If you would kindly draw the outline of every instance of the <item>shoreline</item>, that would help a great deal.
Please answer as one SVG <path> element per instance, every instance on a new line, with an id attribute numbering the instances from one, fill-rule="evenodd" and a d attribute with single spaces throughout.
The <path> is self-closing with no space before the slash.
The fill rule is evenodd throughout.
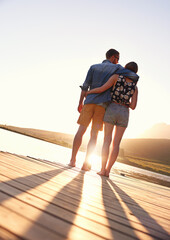
<path id="1" fill-rule="evenodd" d="M 144 174 L 138 173 L 134 173 L 136 172 L 131 173 L 121 170 L 122 172 L 121 171 L 120 175 L 127 177 L 125 176 L 137 179 L 146 181 L 152 183 L 167 187 L 169 187 L 170 189 L 170 181 L 168 181 L 156 178 L 157 177 L 149 176 Z M 114 170 L 112 171 L 116 173 L 116 170 Z"/>
<path id="2" fill-rule="evenodd" d="M 40 130 L 32 129 L 28 129 L 15 127 L 9 126 L 5 126 L 0 125 L 1 130 L 6 130 L 11 132 L 15 135 L 16 133 L 16 138 L 18 138 L 17 135 L 22 135 L 26 138 L 26 142 L 28 141 L 27 138 L 28 137 L 48 143 L 52 143 L 53 146 L 57 146 L 69 149 L 69 151 L 71 151 L 71 147 L 65 146 L 65 141 L 64 144 L 57 144 L 57 141 L 63 142 L 63 139 L 59 138 L 59 133 L 52 132 Z M 142 170 L 150 172 L 154 174 L 159 174 L 163 176 L 169 177 L 168 174 L 163 174 L 159 172 L 155 171 L 151 171 L 153 170 L 147 168 L 141 167 L 137 164 L 128 164 L 128 162 L 124 161 L 122 161 L 122 157 L 119 156 L 117 160 L 118 164 L 124 164 L 131 167 L 132 170 L 134 168 L 134 172 L 133 170 L 128 171 L 126 166 L 124 167 L 120 169 L 114 169 L 114 167 L 112 172 L 117 174 L 117 173 L 123 176 L 132 177 L 134 178 L 143 180 L 158 184 L 165 186 L 170 187 L 170 182 L 159 179 L 156 177 L 150 176 L 146 174 L 148 173 L 143 174 L 142 172 L 144 172 Z M 7 148 L 6 147 L 8 153 L 16 154 L 21 155 L 16 151 L 15 153 L 15 147 L 13 152 Z M 135 172 L 135 168 L 136 168 L 142 171 Z M 31 158 L 35 158 L 35 154 L 32 154 Z M 84 151 L 79 151 L 83 154 L 84 154 Z M 27 156 L 27 152 L 25 152 L 24 155 Z M 12 136 L 14 135 L 6 134 Z M 23 137 L 19 137 L 19 139 L 22 138 Z M 57 135 L 57 140 L 56 138 Z M 44 157 L 46 156 L 41 156 Z"/>

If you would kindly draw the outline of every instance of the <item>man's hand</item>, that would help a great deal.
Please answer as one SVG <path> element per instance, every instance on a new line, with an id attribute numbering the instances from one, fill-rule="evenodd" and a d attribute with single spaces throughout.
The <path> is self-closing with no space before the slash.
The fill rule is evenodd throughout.
<path id="1" fill-rule="evenodd" d="M 86 95 L 86 93 L 87 91 L 82 90 L 81 93 L 78 107 L 78 112 L 80 113 L 82 109 L 83 105 L 83 101 Z"/>
<path id="2" fill-rule="evenodd" d="M 84 104 L 79 104 L 78 109 L 79 114 L 82 110 L 83 106 L 83 105 Z"/>

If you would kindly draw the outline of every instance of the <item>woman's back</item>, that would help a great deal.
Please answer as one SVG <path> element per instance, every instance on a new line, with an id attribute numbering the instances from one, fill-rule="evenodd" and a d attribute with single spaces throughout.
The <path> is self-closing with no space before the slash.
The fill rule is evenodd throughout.
<path id="1" fill-rule="evenodd" d="M 121 104 L 129 105 L 130 101 L 130 99 L 133 95 L 135 91 L 136 85 L 137 84 L 129 79 L 127 79 L 121 75 L 120 75 L 115 85 L 112 90 L 111 94 L 112 100 L 112 102 L 115 102 Z"/>

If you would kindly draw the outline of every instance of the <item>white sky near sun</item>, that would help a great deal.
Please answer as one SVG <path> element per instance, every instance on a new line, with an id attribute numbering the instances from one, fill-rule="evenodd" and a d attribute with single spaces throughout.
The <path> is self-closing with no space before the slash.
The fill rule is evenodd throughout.
<path id="1" fill-rule="evenodd" d="M 117 49 L 120 53 L 120 64 L 124 66 L 127 62 L 134 61 L 138 63 L 140 80 L 138 84 L 139 94 L 137 109 L 131 111 L 129 125 L 124 137 L 136 137 L 141 133 L 155 124 L 164 122 L 170 125 L 170 113 L 169 109 L 170 97 L 169 91 L 170 83 L 168 71 L 170 50 L 170 0 L 117 0 L 88 0 L 84 1 L 72 0 L 59 1 L 55 0 L 31 0 L 27 1 L 19 0 L 0 0 L 0 79 L 1 83 L 0 106 L 0 124 L 14 125 L 20 127 L 28 127 L 75 134 L 78 126 L 76 122 L 78 117 L 77 107 L 80 94 L 80 86 L 84 81 L 89 67 L 93 64 L 102 62 L 105 58 L 106 51 L 111 48 Z"/>

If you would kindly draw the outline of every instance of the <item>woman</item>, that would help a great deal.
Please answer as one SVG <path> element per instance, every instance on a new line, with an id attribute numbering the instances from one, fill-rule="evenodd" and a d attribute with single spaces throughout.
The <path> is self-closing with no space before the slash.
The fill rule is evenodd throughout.
<path id="1" fill-rule="evenodd" d="M 120 75 L 114 74 L 103 86 L 90 90 L 87 94 L 95 93 L 99 93 L 103 92 L 112 87 L 112 94 L 111 92 L 112 99 L 106 110 L 104 117 L 104 140 L 102 150 L 102 166 L 101 171 L 97 174 L 102 175 L 109 177 L 110 171 L 118 156 L 120 143 L 124 133 L 128 125 L 129 115 L 129 108 L 134 109 L 136 108 L 137 102 L 138 90 L 136 86 L 137 82 L 133 82 L 132 80 L 127 78 Z M 130 62 L 124 67 L 136 73 L 137 73 L 138 67 L 135 62 Z M 112 146 L 111 152 L 109 157 L 109 150 L 111 142 L 112 141 Z M 115 125 L 115 131 L 113 141 L 112 140 L 112 134 Z"/>

